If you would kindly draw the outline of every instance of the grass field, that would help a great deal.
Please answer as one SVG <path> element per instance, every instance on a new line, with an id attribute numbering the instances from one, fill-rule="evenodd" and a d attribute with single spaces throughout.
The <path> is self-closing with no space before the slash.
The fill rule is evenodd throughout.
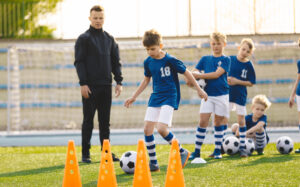
<path id="1" fill-rule="evenodd" d="M 230 156 L 224 155 L 223 159 L 219 160 L 211 159 L 206 158 L 213 151 L 214 145 L 203 145 L 203 156 L 208 162 L 203 165 L 196 165 L 188 164 L 184 169 L 185 183 L 187 187 L 210 186 L 291 186 L 300 187 L 300 154 L 282 155 L 278 153 L 274 144 L 269 144 L 266 148 L 264 156 L 257 156 L 255 152 L 253 156 L 246 158 L 241 158 L 238 156 Z M 0 154 L 1 161 L 0 165 L 0 186 L 62 186 L 67 147 L 59 147 L 0 147 Z M 101 155 L 99 146 L 93 146 L 91 152 L 92 164 L 79 164 L 81 179 L 83 186 L 97 186 L 97 182 Z M 154 186 L 164 186 L 170 149 L 170 145 L 157 145 L 158 160 L 160 165 L 161 172 L 151 173 Z M 133 175 L 124 174 L 119 165 L 119 163 L 115 163 L 115 168 L 118 186 L 132 186 Z M 136 151 L 137 146 L 112 146 L 112 151 L 118 155 L 130 150 Z M 81 147 L 76 147 L 77 157 L 79 161 L 81 158 Z M 183 145 L 186 148 L 193 151 L 194 145 Z M 296 143 L 295 148 L 300 147 L 300 143 Z"/>

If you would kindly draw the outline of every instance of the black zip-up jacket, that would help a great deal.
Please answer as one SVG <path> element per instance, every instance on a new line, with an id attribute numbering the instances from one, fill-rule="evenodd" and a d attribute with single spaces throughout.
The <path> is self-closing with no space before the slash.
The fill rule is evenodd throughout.
<path id="1" fill-rule="evenodd" d="M 84 33 L 79 36 L 76 42 L 75 47 L 75 60 L 74 64 L 76 68 L 79 79 L 79 83 L 82 87 L 82 85 L 96 86 L 103 85 L 112 85 L 112 72 L 114 75 L 114 79 L 118 84 L 122 85 L 121 83 L 123 79 L 121 71 L 121 63 L 120 61 L 118 44 L 117 44 L 112 36 L 102 29 L 96 29 L 91 26 L 85 33 Z"/>

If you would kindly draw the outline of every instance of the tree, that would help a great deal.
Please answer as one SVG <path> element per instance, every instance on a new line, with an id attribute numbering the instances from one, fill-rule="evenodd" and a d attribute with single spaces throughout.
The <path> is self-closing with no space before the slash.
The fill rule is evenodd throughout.
<path id="1" fill-rule="evenodd" d="M 40 24 L 39 22 L 41 18 L 47 16 L 47 14 L 56 12 L 56 5 L 63 0 L 0 0 L 0 38 L 53 38 L 53 34 L 54 28 L 48 25 Z"/>

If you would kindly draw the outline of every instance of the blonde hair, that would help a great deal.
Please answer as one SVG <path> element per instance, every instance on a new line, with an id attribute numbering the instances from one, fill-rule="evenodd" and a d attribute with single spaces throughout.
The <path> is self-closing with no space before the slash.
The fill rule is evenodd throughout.
<path id="1" fill-rule="evenodd" d="M 227 42 L 227 38 L 225 34 L 218 32 L 214 32 L 210 35 L 210 39 L 213 40 L 214 40 L 218 42 L 222 42 L 226 43 Z"/>
<path id="2" fill-rule="evenodd" d="M 264 106 L 265 106 L 266 109 L 268 109 L 271 105 L 272 104 L 266 96 L 267 95 L 256 95 L 252 100 L 252 105 L 256 104 L 260 104 Z"/>
<path id="3" fill-rule="evenodd" d="M 149 47 L 155 45 L 160 45 L 162 42 L 162 38 L 160 33 L 154 29 L 150 29 L 152 30 L 149 30 L 144 33 L 143 40 L 143 44 L 145 47 Z"/>
<path id="4" fill-rule="evenodd" d="M 243 38 L 240 44 L 241 47 L 243 44 L 247 44 L 250 50 L 253 51 L 255 50 L 255 48 L 253 40 L 250 38 Z"/>

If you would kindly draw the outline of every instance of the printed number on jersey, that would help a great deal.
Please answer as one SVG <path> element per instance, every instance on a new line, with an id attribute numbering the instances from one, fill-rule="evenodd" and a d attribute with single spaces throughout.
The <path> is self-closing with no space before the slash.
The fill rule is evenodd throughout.
<path id="1" fill-rule="evenodd" d="M 167 66 L 165 67 L 161 67 L 160 69 L 161 73 L 161 77 L 170 76 L 171 73 L 170 68 L 171 67 Z"/>

